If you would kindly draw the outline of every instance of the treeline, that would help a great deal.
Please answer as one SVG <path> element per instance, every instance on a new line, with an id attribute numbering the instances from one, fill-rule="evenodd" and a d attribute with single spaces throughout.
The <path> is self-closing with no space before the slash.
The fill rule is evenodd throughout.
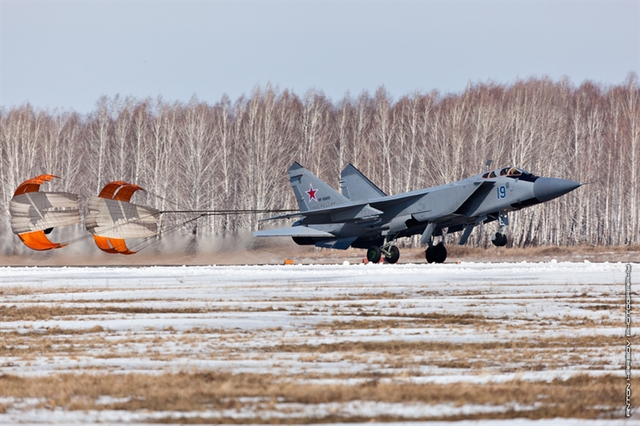
<path id="1" fill-rule="evenodd" d="M 91 114 L 36 109 L 28 104 L 0 111 L 0 198 L 3 204 L 0 233 L 11 234 L 6 208 L 17 184 L 40 173 L 52 173 L 64 178 L 48 184 L 50 189 L 73 192 L 85 197 L 96 193 L 111 179 L 137 183 L 149 192 L 132 200 L 166 210 L 185 208 L 197 210 L 297 208 L 285 172 L 295 160 L 338 189 L 339 170 L 351 162 L 387 193 L 392 194 L 457 180 L 484 171 L 485 159 L 492 159 L 494 167 L 514 165 L 539 175 L 572 179 L 589 184 L 556 201 L 521 211 L 511 217 L 510 237 L 513 244 L 615 244 L 638 244 L 638 177 L 640 173 L 640 88 L 634 74 L 623 83 L 612 87 L 586 82 L 577 87 L 566 80 L 555 82 L 547 78 L 523 80 L 507 86 L 493 83 L 472 85 L 460 94 L 414 93 L 394 101 L 384 88 L 333 102 L 317 90 L 301 95 L 267 86 L 233 101 L 227 97 L 212 105 L 194 98 L 188 103 L 126 97 L 100 98 Z M 198 223 L 199 233 L 225 235 L 259 227 L 257 215 L 203 217 Z M 471 244 L 487 245 L 494 226 L 472 234 Z"/>

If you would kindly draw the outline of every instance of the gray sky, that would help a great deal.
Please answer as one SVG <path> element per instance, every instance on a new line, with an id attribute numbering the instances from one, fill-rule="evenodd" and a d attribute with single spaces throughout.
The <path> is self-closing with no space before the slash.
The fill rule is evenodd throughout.
<path id="1" fill-rule="evenodd" d="M 215 104 L 225 93 L 233 100 L 267 83 L 302 95 L 311 88 L 319 89 L 336 102 L 348 92 L 355 97 L 364 90 L 372 93 L 383 84 L 395 100 L 414 91 L 460 92 L 471 82 L 513 83 L 518 78 L 548 76 L 555 80 L 566 76 L 577 86 L 586 79 L 605 84 L 620 84 L 630 72 L 640 73 L 640 1 L 345 1 L 249 1 L 0 1 L 0 107 L 11 107 L 28 102 L 37 107 L 69 109 L 83 113 L 92 111 L 100 96 L 130 95 L 141 98 L 162 96 L 166 101 L 188 101 L 194 94 L 200 99 Z"/>

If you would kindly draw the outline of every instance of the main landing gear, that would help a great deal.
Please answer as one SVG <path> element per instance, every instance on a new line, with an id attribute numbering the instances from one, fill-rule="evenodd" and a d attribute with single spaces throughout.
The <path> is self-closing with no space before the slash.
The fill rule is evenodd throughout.
<path id="1" fill-rule="evenodd" d="M 369 262 L 376 263 L 380 262 L 382 255 L 384 255 L 385 262 L 390 264 L 394 264 L 398 262 L 400 256 L 400 252 L 398 248 L 390 242 L 385 241 L 382 247 L 374 246 L 371 247 L 367 250 L 366 257 Z"/>
<path id="2" fill-rule="evenodd" d="M 398 262 L 400 255 L 399 248 L 386 239 L 384 243 L 381 247 L 375 246 L 371 246 L 366 253 L 366 258 L 368 262 L 375 263 L 379 263 L 383 255 L 386 263 L 393 264 Z M 429 245 L 425 252 L 425 257 L 428 263 L 444 263 L 447 257 L 447 251 L 442 240 L 436 245 L 434 245 L 432 239 L 429 240 Z"/>
<path id="3" fill-rule="evenodd" d="M 447 250 L 442 241 L 435 246 L 430 243 L 428 247 L 425 252 L 425 257 L 428 263 L 442 263 L 446 260 L 447 254 Z"/>
<path id="4" fill-rule="evenodd" d="M 506 245 L 508 241 L 507 237 L 504 233 L 496 232 L 492 237 L 492 242 L 495 246 L 500 247 L 506 246 Z"/>
<path id="5" fill-rule="evenodd" d="M 505 247 L 508 241 L 506 234 L 506 228 L 509 224 L 507 215 L 503 212 L 499 212 L 498 218 L 498 222 L 499 228 L 497 233 L 492 236 L 492 242 L 495 246 L 500 247 Z"/>
<path id="6" fill-rule="evenodd" d="M 400 256 L 400 252 L 397 246 L 389 244 L 386 248 L 384 247 L 372 246 L 367 250 L 366 255 L 367 260 L 372 263 L 379 263 L 383 255 L 386 263 L 393 264 L 397 263 Z M 436 245 L 430 245 L 425 252 L 425 257 L 428 263 L 444 263 L 447 257 L 447 251 L 442 241 Z"/>

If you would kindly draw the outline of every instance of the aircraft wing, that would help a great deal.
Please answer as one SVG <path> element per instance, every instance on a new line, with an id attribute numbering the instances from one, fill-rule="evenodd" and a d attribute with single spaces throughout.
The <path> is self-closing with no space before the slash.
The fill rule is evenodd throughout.
<path id="1" fill-rule="evenodd" d="M 275 236 L 290 237 L 312 237 L 319 238 L 317 237 L 336 238 L 333 234 L 304 226 L 292 226 L 294 227 L 280 228 L 255 232 L 252 234 L 256 237 L 271 237 Z"/>

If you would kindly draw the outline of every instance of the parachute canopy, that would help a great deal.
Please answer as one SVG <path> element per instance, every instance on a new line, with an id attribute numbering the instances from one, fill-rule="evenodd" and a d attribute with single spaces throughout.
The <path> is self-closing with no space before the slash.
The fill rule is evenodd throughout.
<path id="1" fill-rule="evenodd" d="M 41 251 L 60 248 L 68 244 L 64 244 L 51 242 L 46 236 L 54 228 L 76 224 L 81 221 L 78 203 L 78 196 L 74 194 L 61 192 L 39 192 L 40 185 L 58 176 L 43 174 L 20 184 L 16 190 L 9 206 L 9 212 L 12 218 L 11 222 L 12 230 L 29 248 Z"/>
<path id="2" fill-rule="evenodd" d="M 102 250 L 108 253 L 135 254 L 125 244 L 124 238 L 149 238 L 157 235 L 160 211 L 149 207 L 137 205 L 129 202 L 135 191 L 144 189 L 136 185 L 121 181 L 114 181 L 109 183 L 103 188 L 98 197 L 91 197 L 88 201 L 88 214 L 85 220 L 86 229 L 92 233 L 97 246 Z"/>

